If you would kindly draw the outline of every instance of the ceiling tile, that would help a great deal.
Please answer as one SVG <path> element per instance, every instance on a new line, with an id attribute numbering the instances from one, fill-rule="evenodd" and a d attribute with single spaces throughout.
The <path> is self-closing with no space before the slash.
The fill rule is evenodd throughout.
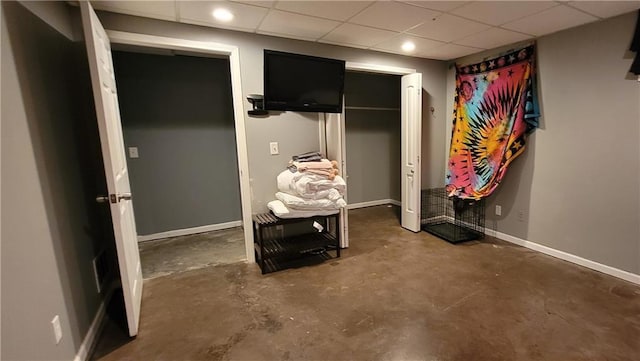
<path id="1" fill-rule="evenodd" d="M 421 23 L 426 20 L 431 19 L 442 13 L 427 9 L 397 2 L 386 2 L 377 2 L 349 20 L 350 23 L 397 31 L 403 31 Z"/>
<path id="2" fill-rule="evenodd" d="M 503 25 L 504 28 L 534 35 L 539 36 L 552 33 L 561 30 L 566 29 L 593 21 L 598 20 L 598 18 L 566 6 L 560 5 L 537 14 Z"/>
<path id="3" fill-rule="evenodd" d="M 441 46 L 446 43 L 438 41 L 402 34 L 401 34 L 391 39 L 387 40 L 372 47 L 374 49 L 393 53 L 401 55 L 415 56 L 429 49 Z M 413 52 L 406 52 L 401 49 L 402 44 L 407 41 L 411 41 L 415 44 L 416 48 Z"/>
<path id="4" fill-rule="evenodd" d="M 409 33 L 436 40 L 449 42 L 490 28 L 490 26 L 448 14 L 444 14 L 432 20 L 427 20 L 421 25 L 408 31 Z"/>
<path id="5" fill-rule="evenodd" d="M 335 20 L 344 21 L 361 11 L 372 3 L 371 1 L 337 1 L 329 3 L 325 1 L 281 1 L 276 4 L 277 9 L 308 15 Z"/>
<path id="6" fill-rule="evenodd" d="M 454 44 L 448 44 L 419 52 L 420 56 L 441 60 L 449 60 L 459 58 L 468 55 L 483 51 L 483 49 L 458 45 Z"/>
<path id="7" fill-rule="evenodd" d="M 346 23 L 341 25 L 323 37 L 320 41 L 325 42 L 342 45 L 355 45 L 363 47 L 369 47 L 391 38 L 398 33 L 390 31 L 378 29 Z"/>
<path id="8" fill-rule="evenodd" d="M 211 26 L 228 29 L 250 31 L 254 31 L 264 17 L 267 13 L 268 9 L 260 7 L 224 1 L 179 1 L 179 21 L 186 23 Z M 229 22 L 222 22 L 215 19 L 211 13 L 217 8 L 225 8 L 234 14 L 234 19 Z"/>
<path id="9" fill-rule="evenodd" d="M 582 10 L 599 17 L 604 18 L 611 17 L 636 10 L 640 8 L 640 1 L 572 1 L 567 4 L 569 5 Z"/>
<path id="10" fill-rule="evenodd" d="M 420 1 L 401 1 L 406 3 L 430 9 L 444 12 L 452 10 L 465 4 L 470 3 L 470 1 L 433 1 L 424 0 Z"/>
<path id="11" fill-rule="evenodd" d="M 176 20 L 175 1 L 92 1 L 91 3 L 94 8 L 102 10 L 133 15 L 152 18 L 175 21 Z"/>
<path id="12" fill-rule="evenodd" d="M 452 11 L 452 13 L 467 18 L 493 25 L 500 25 L 541 11 L 559 4 L 552 1 L 478 1 L 467 4 Z"/>
<path id="13" fill-rule="evenodd" d="M 300 39 L 316 40 L 329 32 L 341 23 L 335 21 L 323 19 L 302 15 L 290 13 L 272 9 L 263 21 L 258 30 L 259 33 L 272 34 L 284 36 L 291 36 Z"/>
<path id="14" fill-rule="evenodd" d="M 269 8 L 273 7 L 275 5 L 276 1 L 271 1 L 251 0 L 231 0 L 229 1 L 235 2 L 248 4 L 262 7 Z M 177 0 L 180 1 L 182 0 Z"/>
<path id="15" fill-rule="evenodd" d="M 453 42 L 457 44 L 487 49 L 492 49 L 501 46 L 525 40 L 532 37 L 532 36 L 511 31 L 494 27 L 490 29 Z"/>

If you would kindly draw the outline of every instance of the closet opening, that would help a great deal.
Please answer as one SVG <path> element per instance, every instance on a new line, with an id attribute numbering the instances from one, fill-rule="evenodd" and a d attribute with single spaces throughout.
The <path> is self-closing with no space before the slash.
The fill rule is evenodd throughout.
<path id="1" fill-rule="evenodd" d="M 348 209 L 385 205 L 394 206 L 394 211 L 400 223 L 402 199 L 401 190 L 402 171 L 401 152 L 401 75 L 347 71 L 345 81 L 345 113 L 344 117 L 346 156 L 346 176 Z"/>
<path id="2" fill-rule="evenodd" d="M 244 231 L 242 227 L 242 208 L 229 57 L 180 55 L 171 50 L 114 46 L 113 59 L 126 155 L 132 192 L 143 277 L 147 279 L 182 271 L 214 265 L 238 262 L 246 259 Z"/>

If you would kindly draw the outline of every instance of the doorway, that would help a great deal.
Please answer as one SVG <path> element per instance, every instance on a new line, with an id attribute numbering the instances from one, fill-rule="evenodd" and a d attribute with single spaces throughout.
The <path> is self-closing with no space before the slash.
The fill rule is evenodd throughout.
<path id="1" fill-rule="evenodd" d="M 138 49 L 129 48 L 121 50 L 115 45 L 112 53 L 131 190 L 135 196 L 134 207 L 143 277 L 147 279 L 182 271 L 214 265 L 233 263 L 245 260 L 240 193 L 229 59 L 225 57 L 201 57 L 175 54 L 169 51 L 142 52 Z"/>
<path id="2" fill-rule="evenodd" d="M 353 209 L 379 205 L 401 205 L 401 132 L 400 91 L 401 77 L 397 75 L 347 71 L 345 81 L 345 130 L 346 160 L 349 165 L 347 186 L 349 209 Z"/>
<path id="3" fill-rule="evenodd" d="M 113 228 L 127 321 L 130 336 L 137 336 L 140 316 L 143 284 L 140 258 L 125 151 L 113 65 L 111 45 L 118 44 L 153 49 L 164 49 L 209 55 L 224 56 L 229 58 L 235 128 L 235 133 L 242 208 L 242 222 L 244 229 L 245 253 L 248 262 L 254 262 L 249 173 L 240 73 L 239 52 L 237 47 L 223 44 L 187 40 L 105 30 L 89 2 L 80 2 L 81 15 L 90 71 L 105 172 L 108 195 L 98 195 L 96 201 L 109 204 Z"/>
<path id="4" fill-rule="evenodd" d="M 360 72 L 376 74 L 400 75 L 400 142 L 401 166 L 400 175 L 401 193 L 400 222 L 402 227 L 413 232 L 420 232 L 421 176 L 422 111 L 422 74 L 413 69 L 395 67 L 372 64 L 346 62 L 346 71 Z M 347 178 L 349 177 L 346 153 L 345 109 L 342 114 L 320 114 L 319 121 L 320 150 L 329 157 L 338 161 L 338 168 L 341 174 Z M 341 226 L 341 247 L 345 248 L 349 246 L 348 225 L 348 212 L 343 208 L 340 212 Z M 345 195 L 346 203 L 351 203 L 348 190 Z"/>

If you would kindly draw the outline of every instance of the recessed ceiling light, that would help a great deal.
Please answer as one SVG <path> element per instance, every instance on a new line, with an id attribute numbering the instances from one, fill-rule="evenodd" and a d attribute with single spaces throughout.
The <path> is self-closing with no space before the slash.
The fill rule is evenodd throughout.
<path id="1" fill-rule="evenodd" d="M 227 22 L 230 21 L 234 18 L 234 15 L 228 10 L 223 8 L 219 8 L 215 10 L 214 10 L 212 14 L 216 20 Z"/>
<path id="2" fill-rule="evenodd" d="M 414 43 L 410 41 L 407 41 L 402 44 L 402 50 L 406 52 L 412 52 L 414 49 L 415 51 L 415 45 Z"/>

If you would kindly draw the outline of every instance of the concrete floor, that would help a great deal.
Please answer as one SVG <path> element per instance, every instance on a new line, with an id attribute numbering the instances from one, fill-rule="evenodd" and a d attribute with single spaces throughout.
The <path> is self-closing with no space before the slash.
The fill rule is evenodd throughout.
<path id="1" fill-rule="evenodd" d="M 200 269 L 145 281 L 139 335 L 132 341 L 123 336 L 122 328 L 110 327 L 97 346 L 95 359 L 105 360 L 640 360 L 640 287 L 606 275 L 492 238 L 481 241 L 452 245 L 423 232 L 416 234 L 400 229 L 396 209 L 382 206 L 350 211 L 350 248 L 344 251 L 342 258 L 311 267 L 282 271 L 262 276 L 257 265 L 244 263 Z"/>
<path id="2" fill-rule="evenodd" d="M 208 232 L 184 236 L 180 236 L 143 242 L 139 246 L 144 280 L 168 275 L 174 273 L 223 264 L 237 263 L 246 259 L 244 239 L 244 232 L 241 226 L 227 229 Z"/>

